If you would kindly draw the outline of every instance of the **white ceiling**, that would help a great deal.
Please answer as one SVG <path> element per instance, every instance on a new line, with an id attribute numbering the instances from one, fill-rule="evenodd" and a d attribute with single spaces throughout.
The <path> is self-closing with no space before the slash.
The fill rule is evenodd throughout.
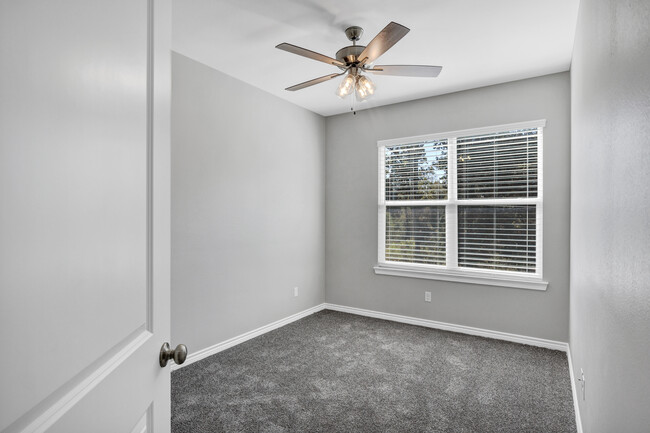
<path id="1" fill-rule="evenodd" d="M 341 100 L 335 94 L 340 78 L 295 92 L 284 91 L 286 87 L 324 75 L 340 71 L 336 67 L 275 49 L 276 44 L 287 42 L 333 57 L 337 50 L 350 44 L 343 32 L 346 27 L 357 24 L 365 29 L 360 44 L 365 45 L 392 20 L 412 29 L 406 36 L 378 60 L 376 64 L 427 64 L 444 66 L 439 78 L 419 78 L 372 76 L 377 86 L 376 94 L 357 108 L 362 109 L 568 70 L 570 66 L 579 0 L 240 0 L 173 0 L 173 50 L 293 103 L 325 116 L 346 112 L 350 109 L 349 99 Z"/>

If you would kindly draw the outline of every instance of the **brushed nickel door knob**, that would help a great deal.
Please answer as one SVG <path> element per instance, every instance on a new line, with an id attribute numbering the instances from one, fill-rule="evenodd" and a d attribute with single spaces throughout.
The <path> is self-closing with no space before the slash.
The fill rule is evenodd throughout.
<path id="1" fill-rule="evenodd" d="M 173 360 L 177 364 L 179 365 L 184 363 L 186 359 L 187 355 L 187 347 L 183 344 L 177 345 L 175 349 L 171 350 L 169 343 L 166 342 L 162 345 L 159 357 L 159 362 L 161 367 L 165 367 L 169 360 Z"/>

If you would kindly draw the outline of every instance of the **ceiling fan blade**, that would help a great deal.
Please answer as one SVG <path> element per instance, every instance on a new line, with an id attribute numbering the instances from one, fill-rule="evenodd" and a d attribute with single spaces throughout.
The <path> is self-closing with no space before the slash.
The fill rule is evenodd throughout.
<path id="1" fill-rule="evenodd" d="M 440 73 L 443 67 L 439 66 L 419 65 L 376 65 L 372 68 L 364 68 L 364 70 L 378 75 L 406 76 L 411 77 L 437 77 Z"/>
<path id="2" fill-rule="evenodd" d="M 346 73 L 344 72 L 341 73 L 328 75 L 313 79 L 296 85 L 287 88 L 284 90 L 293 91 L 299 90 L 330 80 Z"/>
<path id="3" fill-rule="evenodd" d="M 276 48 L 295 54 L 315 60 L 323 62 L 329 64 L 342 67 L 346 66 L 345 64 L 335 59 L 313 51 L 294 45 L 287 43 L 282 43 L 278 45 L 277 44 Z"/>
<path id="4" fill-rule="evenodd" d="M 377 34 L 361 53 L 358 58 L 361 59 L 361 64 L 368 64 L 372 62 L 383 54 L 394 45 L 410 31 L 410 29 L 395 22 L 390 22 L 386 27 Z"/>

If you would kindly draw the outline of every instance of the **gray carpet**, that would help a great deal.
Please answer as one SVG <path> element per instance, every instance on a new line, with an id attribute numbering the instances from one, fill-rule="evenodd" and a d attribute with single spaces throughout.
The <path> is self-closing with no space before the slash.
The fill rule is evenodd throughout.
<path id="1" fill-rule="evenodd" d="M 567 359 L 562 352 L 391 322 L 325 310 L 195 363 L 172 373 L 172 433 L 242 432 L 447 432 L 452 433 L 527 432 L 576 432 Z"/>

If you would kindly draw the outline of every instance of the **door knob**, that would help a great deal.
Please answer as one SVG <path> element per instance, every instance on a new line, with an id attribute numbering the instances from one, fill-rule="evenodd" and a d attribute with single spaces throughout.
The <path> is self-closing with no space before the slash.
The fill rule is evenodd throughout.
<path id="1" fill-rule="evenodd" d="M 186 359 L 187 355 L 187 347 L 183 344 L 179 344 L 175 349 L 171 350 L 169 343 L 166 342 L 162 345 L 159 357 L 159 362 L 161 367 L 165 367 L 169 360 L 173 360 L 177 365 L 183 364 Z"/>

